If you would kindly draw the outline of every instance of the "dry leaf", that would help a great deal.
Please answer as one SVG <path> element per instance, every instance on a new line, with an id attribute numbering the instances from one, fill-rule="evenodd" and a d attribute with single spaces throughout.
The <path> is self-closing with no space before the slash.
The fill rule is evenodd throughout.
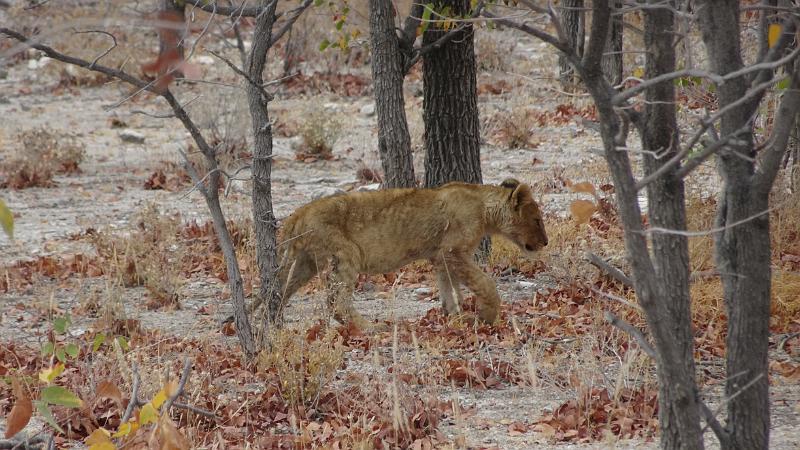
<path id="1" fill-rule="evenodd" d="M 596 195 L 596 191 L 594 186 L 588 182 L 581 182 L 570 185 L 570 189 L 574 192 L 579 192 L 588 193 L 594 196 Z"/>
<path id="2" fill-rule="evenodd" d="M 578 224 L 580 224 L 588 222 L 593 213 L 596 211 L 597 207 L 593 202 L 586 200 L 574 200 L 570 205 L 570 211 L 573 218 Z"/>
<path id="3" fill-rule="evenodd" d="M 17 398 L 17 400 L 11 411 L 6 418 L 6 425 L 5 438 L 9 439 L 25 428 L 31 418 L 32 412 L 32 405 L 31 400 L 25 395 Z"/>
<path id="4" fill-rule="evenodd" d="M 164 414 L 159 421 L 158 431 L 159 433 L 159 439 L 162 450 L 188 450 L 190 447 L 188 441 L 178 429 L 168 415 Z"/>
<path id="5" fill-rule="evenodd" d="M 770 49 L 776 44 L 780 37 L 782 33 L 783 29 L 782 25 L 779 23 L 774 23 L 769 25 L 768 32 L 768 44 Z"/>
<path id="6" fill-rule="evenodd" d="M 96 393 L 97 398 L 108 398 L 114 401 L 118 405 L 122 405 L 122 394 L 117 386 L 113 383 L 107 380 L 102 380 L 98 385 Z"/>

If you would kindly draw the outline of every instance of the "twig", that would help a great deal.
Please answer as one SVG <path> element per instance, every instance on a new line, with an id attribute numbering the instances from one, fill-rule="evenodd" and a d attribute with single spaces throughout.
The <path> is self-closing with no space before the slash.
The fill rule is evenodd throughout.
<path id="1" fill-rule="evenodd" d="M 36 435 L 25 439 L 17 439 L 13 438 L 9 439 L 0 439 L 0 449 L 10 449 L 29 450 L 39 449 L 41 444 L 45 444 L 49 436 L 43 435 Z"/>
<path id="2" fill-rule="evenodd" d="M 168 413 L 170 409 L 180 395 L 182 395 L 185 389 L 185 386 L 189 378 L 191 371 L 192 366 L 192 362 L 190 358 L 186 357 L 184 361 L 184 365 L 178 387 L 175 393 L 166 401 L 162 410 L 163 412 Z"/>
<path id="3" fill-rule="evenodd" d="M 217 418 L 216 414 L 212 411 L 207 410 L 197 407 L 180 402 L 175 401 L 172 406 L 176 408 L 184 409 L 200 415 L 214 419 L 218 419 Z"/>
<path id="4" fill-rule="evenodd" d="M 608 311 L 607 310 L 604 314 L 605 319 L 612 325 L 634 337 L 641 349 L 650 357 L 657 360 L 657 354 L 656 352 L 640 330 L 631 324 Z"/>
<path id="5" fill-rule="evenodd" d="M 634 285 L 630 277 L 598 256 L 591 252 L 586 252 L 584 256 L 587 261 L 616 280 L 628 287 L 633 287 Z"/>
<path id="6" fill-rule="evenodd" d="M 113 42 L 111 47 L 110 47 L 92 61 L 89 68 L 92 70 L 98 61 L 109 53 L 115 48 L 117 47 L 117 41 L 115 36 L 111 33 L 101 30 L 86 30 L 84 31 L 75 31 L 76 35 L 77 34 L 98 33 L 107 35 L 111 38 Z"/>
<path id="7" fill-rule="evenodd" d="M 254 87 L 259 90 L 261 94 L 266 101 L 270 101 L 274 98 L 271 94 L 266 91 L 262 85 L 254 81 L 248 74 L 238 67 L 232 62 L 226 58 L 214 51 L 209 49 L 207 49 L 208 52 L 222 61 L 229 67 L 237 74 L 243 77 Z"/>
<path id="8" fill-rule="evenodd" d="M 135 362 L 132 369 L 134 379 L 131 393 L 131 397 L 129 401 L 128 405 L 119 423 L 125 423 L 129 420 L 133 413 L 134 409 L 139 403 L 138 396 L 139 389 L 140 385 L 140 375 L 138 369 L 138 365 Z"/>
<path id="9" fill-rule="evenodd" d="M 707 404 L 698 398 L 698 402 L 700 406 L 703 417 L 706 422 L 707 426 L 711 428 L 714 433 L 723 445 L 724 446 L 729 442 L 730 438 L 729 434 L 717 419 L 715 414 L 707 405 Z"/>
<path id="10" fill-rule="evenodd" d="M 588 288 L 593 292 L 603 296 L 611 300 L 613 300 L 637 311 L 642 311 L 642 309 L 639 305 L 632 303 L 625 299 L 619 296 L 612 294 L 608 292 L 602 291 L 593 287 Z"/>

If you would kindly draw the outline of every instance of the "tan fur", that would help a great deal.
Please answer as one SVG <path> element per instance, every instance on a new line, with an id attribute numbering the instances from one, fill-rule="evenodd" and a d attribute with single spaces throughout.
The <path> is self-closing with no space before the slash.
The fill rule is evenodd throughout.
<path id="1" fill-rule="evenodd" d="M 285 301 L 325 266 L 330 266 L 328 301 L 338 321 L 352 321 L 360 327 L 367 324 L 352 306 L 352 292 L 359 273 L 379 274 L 393 271 L 415 260 L 428 258 L 436 268 L 440 295 L 445 313 L 458 313 L 459 307 L 452 296 L 455 290 L 460 302 L 459 285 L 465 284 L 477 297 L 479 318 L 491 324 L 497 320 L 500 300 L 493 280 L 475 264 L 473 254 L 484 235 L 499 234 L 508 238 L 529 253 L 547 245 L 547 238 L 539 208 L 534 200 L 529 186 L 509 178 L 499 186 L 452 183 L 433 189 L 394 189 L 338 195 L 316 200 L 296 210 L 283 224 L 280 238 L 284 243 L 280 279 Z"/>

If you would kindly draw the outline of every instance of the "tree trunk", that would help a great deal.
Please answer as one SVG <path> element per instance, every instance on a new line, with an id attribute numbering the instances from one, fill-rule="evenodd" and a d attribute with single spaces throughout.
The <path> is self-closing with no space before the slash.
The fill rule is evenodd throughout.
<path id="1" fill-rule="evenodd" d="M 185 29 L 170 29 L 167 27 L 161 27 L 159 33 L 159 55 L 165 55 L 172 54 L 178 60 L 183 61 L 185 52 L 184 47 Z M 173 0 L 161 0 L 161 20 L 174 24 L 185 24 L 185 2 Z M 173 69 L 173 74 L 175 78 L 183 78 L 183 72 L 179 69 Z"/>
<path id="2" fill-rule="evenodd" d="M 372 61 L 372 71 L 377 115 L 379 152 L 384 173 L 383 186 L 389 188 L 412 187 L 416 186 L 411 148 L 411 141 L 404 108 L 402 56 L 400 50 L 393 17 L 394 8 L 390 0 L 369 0 L 369 12 Z"/>
<path id="3" fill-rule="evenodd" d="M 260 284 L 259 297 L 267 302 L 268 314 L 264 323 L 264 331 L 268 329 L 269 322 L 279 321 L 282 303 L 280 287 L 277 282 L 277 274 L 278 268 L 276 231 L 277 225 L 273 210 L 271 187 L 272 140 L 272 131 L 268 111 L 268 102 L 272 99 L 263 89 L 263 70 L 272 38 L 272 29 L 275 19 L 276 2 L 269 2 L 262 0 L 261 5 L 268 5 L 267 9 L 258 18 L 255 27 L 251 52 L 245 68 L 251 81 L 246 84 L 254 138 L 252 171 L 253 185 L 252 195 L 254 228 L 256 243 L 256 258 L 259 271 Z"/>
<path id="4" fill-rule="evenodd" d="M 606 46 L 602 62 L 603 66 L 603 71 L 609 83 L 613 86 L 617 86 L 622 82 L 623 76 L 623 18 L 621 14 L 612 15 Z M 615 0 L 614 12 L 620 13 L 623 5 L 621 0 Z"/>
<path id="5" fill-rule="evenodd" d="M 582 9 L 584 6 L 584 0 L 563 0 L 560 15 L 560 20 L 564 31 L 568 38 L 570 47 L 574 48 L 579 58 L 583 56 L 583 52 L 585 36 L 585 13 Z M 562 88 L 566 91 L 573 91 L 578 79 L 573 69 L 563 55 L 559 54 L 559 77 Z"/>
<path id="6" fill-rule="evenodd" d="M 655 279 L 659 286 L 659 302 L 661 307 L 646 311 L 648 326 L 653 332 L 661 361 L 657 368 L 659 383 L 659 417 L 662 449 L 698 449 L 703 447 L 703 438 L 700 426 L 700 409 L 697 401 L 689 281 L 690 264 L 687 237 L 678 234 L 657 233 L 652 236 L 652 256 L 654 261 Z M 641 131 L 645 173 L 652 174 L 677 153 L 680 143 L 676 115 L 674 82 L 668 81 L 645 90 L 645 106 Z M 651 79 L 676 70 L 676 59 L 673 32 L 675 26 L 673 10 L 665 9 L 644 9 L 644 37 L 646 53 L 645 79 Z M 684 183 L 672 170 L 655 180 L 647 188 L 649 220 L 652 226 L 675 230 L 686 230 L 686 218 Z M 611 22 L 609 42 L 614 40 L 613 31 L 616 20 L 621 31 L 621 16 L 614 16 Z M 618 83 L 607 73 L 608 66 L 604 66 L 605 78 L 613 85 Z M 649 152 L 664 153 L 658 158 Z"/>
<path id="7" fill-rule="evenodd" d="M 722 449 L 767 449 L 768 445 L 770 419 L 768 369 L 771 264 L 770 255 L 769 215 L 762 212 L 767 209 L 769 191 L 755 190 L 752 183 L 755 167 L 754 139 L 750 117 L 761 98 L 743 103 L 722 117 L 719 135 L 726 136 L 743 129 L 747 131 L 737 133 L 737 144 L 729 146 L 718 155 L 718 167 L 724 182 L 717 212 L 716 227 L 726 227 L 715 235 L 715 253 L 717 268 L 721 275 L 725 303 L 728 316 L 726 397 L 727 403 L 729 441 L 723 444 Z M 741 57 L 738 1 L 732 0 L 701 1 L 697 6 L 700 27 L 712 70 L 721 75 L 741 69 L 744 65 Z M 742 98 L 749 88 L 747 77 L 737 77 L 717 87 L 719 109 Z"/>
<path id="8" fill-rule="evenodd" d="M 424 110 L 426 158 L 425 163 L 425 187 L 433 187 L 452 181 L 462 181 L 472 183 L 482 183 L 479 141 L 479 124 L 477 104 L 476 64 L 473 40 L 474 36 L 472 24 L 466 24 L 457 37 L 423 55 Z M 443 0 L 436 7 L 450 6 L 453 15 L 464 15 L 469 13 L 469 0 Z M 440 27 L 431 24 L 423 35 L 423 45 L 430 45 L 447 32 Z"/>

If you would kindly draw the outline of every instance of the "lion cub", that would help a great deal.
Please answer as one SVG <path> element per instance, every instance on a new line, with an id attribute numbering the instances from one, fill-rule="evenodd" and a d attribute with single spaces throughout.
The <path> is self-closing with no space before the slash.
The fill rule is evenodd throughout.
<path id="1" fill-rule="evenodd" d="M 548 241 L 540 210 L 532 195 L 530 186 L 508 178 L 498 186 L 478 185 L 455 182 L 431 189 L 393 189 L 337 195 L 316 200 L 296 210 L 283 224 L 280 238 L 286 247 L 281 262 L 280 280 L 285 302 L 323 267 L 330 267 L 328 302 L 339 322 L 353 321 L 356 326 L 364 327 L 368 324 L 352 306 L 352 293 L 359 273 L 379 274 L 393 271 L 415 260 L 428 258 L 438 270 L 437 280 L 444 311 L 451 315 L 459 311 L 459 304 L 454 300 L 453 293 L 461 300 L 459 285 L 464 284 L 478 297 L 478 317 L 491 324 L 498 318 L 500 299 L 494 282 L 474 261 L 473 254 L 484 235 L 499 234 L 510 239 L 526 252 L 533 252 L 547 245 Z"/>

